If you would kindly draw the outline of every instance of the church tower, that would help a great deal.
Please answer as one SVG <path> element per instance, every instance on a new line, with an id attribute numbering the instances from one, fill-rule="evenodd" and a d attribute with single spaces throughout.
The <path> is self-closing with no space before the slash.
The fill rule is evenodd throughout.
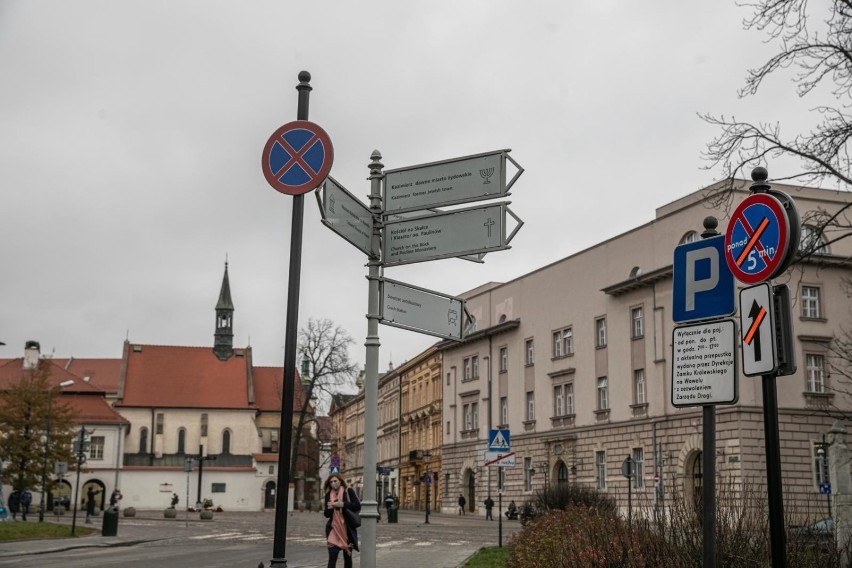
<path id="1" fill-rule="evenodd" d="M 224 274 L 219 297 L 215 310 L 216 312 L 216 328 L 214 336 L 214 343 L 213 352 L 220 360 L 225 361 L 229 359 L 233 354 L 233 316 L 234 308 L 231 297 L 228 273 L 228 264 L 226 260 Z"/>

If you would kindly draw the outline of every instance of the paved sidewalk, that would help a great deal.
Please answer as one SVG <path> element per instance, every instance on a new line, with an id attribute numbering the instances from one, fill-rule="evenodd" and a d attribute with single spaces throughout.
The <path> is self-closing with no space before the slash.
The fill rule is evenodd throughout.
<path id="1" fill-rule="evenodd" d="M 32 563 L 38 555 L 62 552 L 75 549 L 131 546 L 148 542 L 203 538 L 224 531 L 239 530 L 268 532 L 270 540 L 275 517 L 271 511 L 255 513 L 221 513 L 212 521 L 201 521 L 196 514 L 190 513 L 187 520 L 179 514 L 177 519 L 164 519 L 161 511 L 140 511 L 135 518 L 120 517 L 117 537 L 101 537 L 102 516 L 96 517 L 93 524 L 86 525 L 83 519 L 77 518 L 77 527 L 94 527 L 99 531 L 93 535 L 70 538 L 28 541 L 0 542 L 0 565 L 6 565 L 15 558 Z M 400 511 L 398 524 L 387 525 L 384 510 L 377 545 L 377 563 L 381 566 L 424 566 L 458 568 L 481 546 L 493 546 L 497 544 L 497 524 L 472 515 L 461 517 L 454 514 L 432 513 L 430 525 L 423 525 L 423 512 Z M 320 513 L 292 513 L 288 519 L 288 541 L 314 537 L 318 549 L 324 545 L 324 538 L 317 538 L 324 521 Z M 503 522 L 503 543 L 508 544 L 511 533 L 519 529 L 518 522 Z M 71 526 L 71 516 L 46 517 L 45 521 Z M 355 554 L 355 567 L 360 566 L 360 554 Z M 316 566 L 326 566 L 324 560 Z"/>

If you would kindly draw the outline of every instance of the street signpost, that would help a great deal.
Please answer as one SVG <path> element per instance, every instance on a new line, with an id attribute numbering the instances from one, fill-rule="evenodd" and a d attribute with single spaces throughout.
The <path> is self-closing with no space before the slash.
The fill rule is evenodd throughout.
<path id="1" fill-rule="evenodd" d="M 740 321 L 742 344 L 742 360 L 743 374 L 747 376 L 754 376 L 772 374 L 777 368 L 778 362 L 775 341 L 774 311 L 773 306 L 772 289 L 768 283 L 763 283 L 740 290 Z"/>
<path id="2" fill-rule="evenodd" d="M 364 253 L 369 255 L 371 246 L 373 219 L 373 215 L 367 207 L 333 178 L 329 176 L 324 183 L 320 205 L 320 211 L 323 224 L 331 229 Z M 319 194 L 316 199 L 320 199 Z"/>
<path id="3" fill-rule="evenodd" d="M 321 127 L 307 120 L 296 120 L 280 127 L 269 138 L 262 152 L 262 171 L 267 181 L 275 190 L 288 195 L 300 195 L 319 187 L 328 175 L 333 164 L 333 149 L 329 136 Z"/>
<path id="4" fill-rule="evenodd" d="M 510 430 L 506 429 L 491 429 L 489 434 L 488 447 L 488 452 L 497 452 L 506 453 L 510 451 Z"/>
<path id="5" fill-rule="evenodd" d="M 382 258 L 385 266 L 398 265 L 508 249 L 510 241 L 522 225 L 522 221 L 508 209 L 507 203 L 476 207 L 445 212 L 385 223 Z M 506 236 L 506 219 L 508 213 L 519 223 L 510 235 Z"/>
<path id="6" fill-rule="evenodd" d="M 788 216 L 781 202 L 775 197 L 767 193 L 754 193 L 741 202 L 732 215 L 725 236 L 725 257 L 729 267 L 736 278 L 746 284 L 755 284 L 775 276 L 785 265 L 784 261 L 787 255 L 790 235 Z"/>
<path id="7" fill-rule="evenodd" d="M 469 320 L 463 299 L 451 296 L 382 277 L 380 285 L 381 303 L 381 323 L 458 341 L 462 339 L 465 320 Z"/>
<path id="8" fill-rule="evenodd" d="M 673 332 L 673 357 L 671 389 L 671 401 L 674 406 L 681 407 L 726 404 L 735 404 L 738 399 L 738 387 L 736 369 L 736 348 L 735 325 L 733 320 L 727 319 L 707 323 L 688 325 L 676 327 Z"/>
<path id="9" fill-rule="evenodd" d="M 395 169 L 385 171 L 384 196 L 385 213 L 396 213 L 489 199 L 506 196 L 511 187 L 524 170 L 508 156 L 509 150 L 500 150 L 494 152 L 462 157 L 441 161 Z M 507 185 L 506 178 L 506 160 L 511 161 L 519 170 Z"/>
<path id="10" fill-rule="evenodd" d="M 730 316 L 736 312 L 736 299 L 733 275 L 724 259 L 725 253 L 725 236 L 720 235 L 677 246 L 674 251 L 673 274 L 673 321 L 683 322 Z"/>

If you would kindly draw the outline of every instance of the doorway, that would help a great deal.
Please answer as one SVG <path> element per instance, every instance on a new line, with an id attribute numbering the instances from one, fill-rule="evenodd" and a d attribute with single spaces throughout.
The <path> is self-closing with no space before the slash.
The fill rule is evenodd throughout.
<path id="1" fill-rule="evenodd" d="M 264 509 L 275 509 L 275 491 L 276 483 L 273 481 L 268 481 L 265 486 L 264 493 Z"/>

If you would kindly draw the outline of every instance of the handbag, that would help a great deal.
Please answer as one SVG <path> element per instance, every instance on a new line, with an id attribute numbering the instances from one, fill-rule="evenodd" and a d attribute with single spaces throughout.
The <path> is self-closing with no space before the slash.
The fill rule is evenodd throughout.
<path id="1" fill-rule="evenodd" d="M 354 528 L 358 528 L 361 526 L 361 522 L 360 513 L 344 508 L 342 510 L 346 523 L 350 526 Z M 344 494 L 344 500 L 348 502 L 349 490 L 347 489 Z"/>

